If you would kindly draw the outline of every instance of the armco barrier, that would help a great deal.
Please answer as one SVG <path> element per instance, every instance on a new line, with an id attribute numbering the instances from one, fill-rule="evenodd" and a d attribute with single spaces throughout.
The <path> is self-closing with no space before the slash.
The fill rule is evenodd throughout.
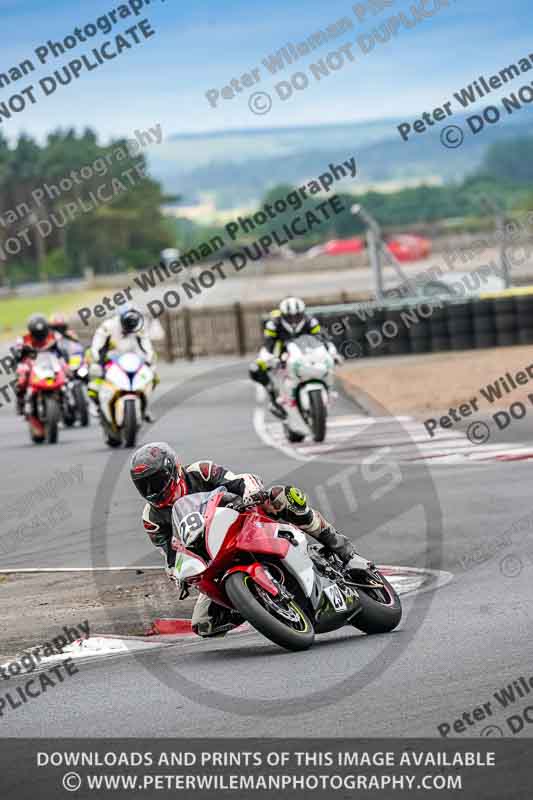
<path id="1" fill-rule="evenodd" d="M 424 299 L 420 298 L 391 302 L 381 305 L 374 303 L 357 303 L 311 308 L 342 354 L 348 358 L 453 351 L 525 344 L 533 344 L 533 287 L 523 287 L 461 300 L 451 300 L 437 297 Z"/>

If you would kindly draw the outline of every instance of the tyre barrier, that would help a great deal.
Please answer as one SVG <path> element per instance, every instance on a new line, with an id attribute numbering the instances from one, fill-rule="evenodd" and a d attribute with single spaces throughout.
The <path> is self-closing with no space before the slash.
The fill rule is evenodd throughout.
<path id="1" fill-rule="evenodd" d="M 507 290 L 491 295 L 459 300 L 452 300 L 439 297 L 398 301 L 390 301 L 385 304 L 369 303 L 346 304 L 337 306 L 317 307 L 309 309 L 320 321 L 323 328 L 341 352 L 351 358 L 467 350 L 508 346 L 522 344 L 533 344 L 533 287 Z"/>

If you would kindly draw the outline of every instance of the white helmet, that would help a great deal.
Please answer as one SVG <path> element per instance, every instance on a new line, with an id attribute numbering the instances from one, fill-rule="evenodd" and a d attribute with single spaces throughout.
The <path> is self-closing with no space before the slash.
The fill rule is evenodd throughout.
<path id="1" fill-rule="evenodd" d="M 305 324 L 305 304 L 303 300 L 295 297 L 287 297 L 281 301 L 279 307 L 281 323 L 290 334 L 295 335 L 299 333 L 303 328 Z"/>

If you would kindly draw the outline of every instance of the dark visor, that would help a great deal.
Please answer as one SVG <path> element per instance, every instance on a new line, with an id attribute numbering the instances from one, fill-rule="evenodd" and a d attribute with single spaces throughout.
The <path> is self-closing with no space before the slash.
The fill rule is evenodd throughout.
<path id="1" fill-rule="evenodd" d="M 289 314 L 285 315 L 286 320 L 290 323 L 288 324 L 294 325 L 298 324 L 302 321 L 304 317 L 303 313 L 296 313 L 294 314 Z"/>
<path id="2" fill-rule="evenodd" d="M 164 492 L 171 482 L 172 478 L 167 475 L 153 475 L 155 476 L 143 477 L 134 477 L 135 484 L 140 494 L 148 500 L 155 500 Z"/>

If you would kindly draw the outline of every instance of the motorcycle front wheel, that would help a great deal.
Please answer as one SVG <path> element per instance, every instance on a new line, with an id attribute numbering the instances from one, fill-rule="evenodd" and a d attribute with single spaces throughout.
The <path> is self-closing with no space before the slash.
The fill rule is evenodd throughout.
<path id="1" fill-rule="evenodd" d="M 124 432 L 124 442 L 126 447 L 134 447 L 136 443 L 138 428 L 136 407 L 134 401 L 130 399 L 125 401 L 123 430 Z"/>
<path id="2" fill-rule="evenodd" d="M 313 643 L 315 635 L 313 626 L 309 618 L 295 600 L 285 601 L 272 596 L 254 582 L 251 576 L 244 572 L 235 572 L 228 577 L 225 583 L 225 590 L 235 609 L 258 631 L 271 641 L 287 650 L 298 651 L 309 649 Z"/>
<path id="3" fill-rule="evenodd" d="M 60 406 L 56 397 L 54 396 L 47 396 L 45 399 L 46 418 L 45 423 L 46 438 L 48 443 L 53 444 L 57 443 L 58 437 L 59 422 L 61 414 Z"/>
<path id="4" fill-rule="evenodd" d="M 77 413 L 81 426 L 86 428 L 89 424 L 89 413 L 88 402 L 83 384 L 77 382 L 73 389 Z"/>
<path id="5" fill-rule="evenodd" d="M 366 587 L 358 585 L 357 589 L 362 609 L 356 616 L 351 624 L 360 631 L 369 634 L 378 634 L 387 633 L 395 629 L 400 623 L 402 616 L 402 608 L 400 599 L 395 590 L 380 572 L 379 577 L 384 587 Z"/>

